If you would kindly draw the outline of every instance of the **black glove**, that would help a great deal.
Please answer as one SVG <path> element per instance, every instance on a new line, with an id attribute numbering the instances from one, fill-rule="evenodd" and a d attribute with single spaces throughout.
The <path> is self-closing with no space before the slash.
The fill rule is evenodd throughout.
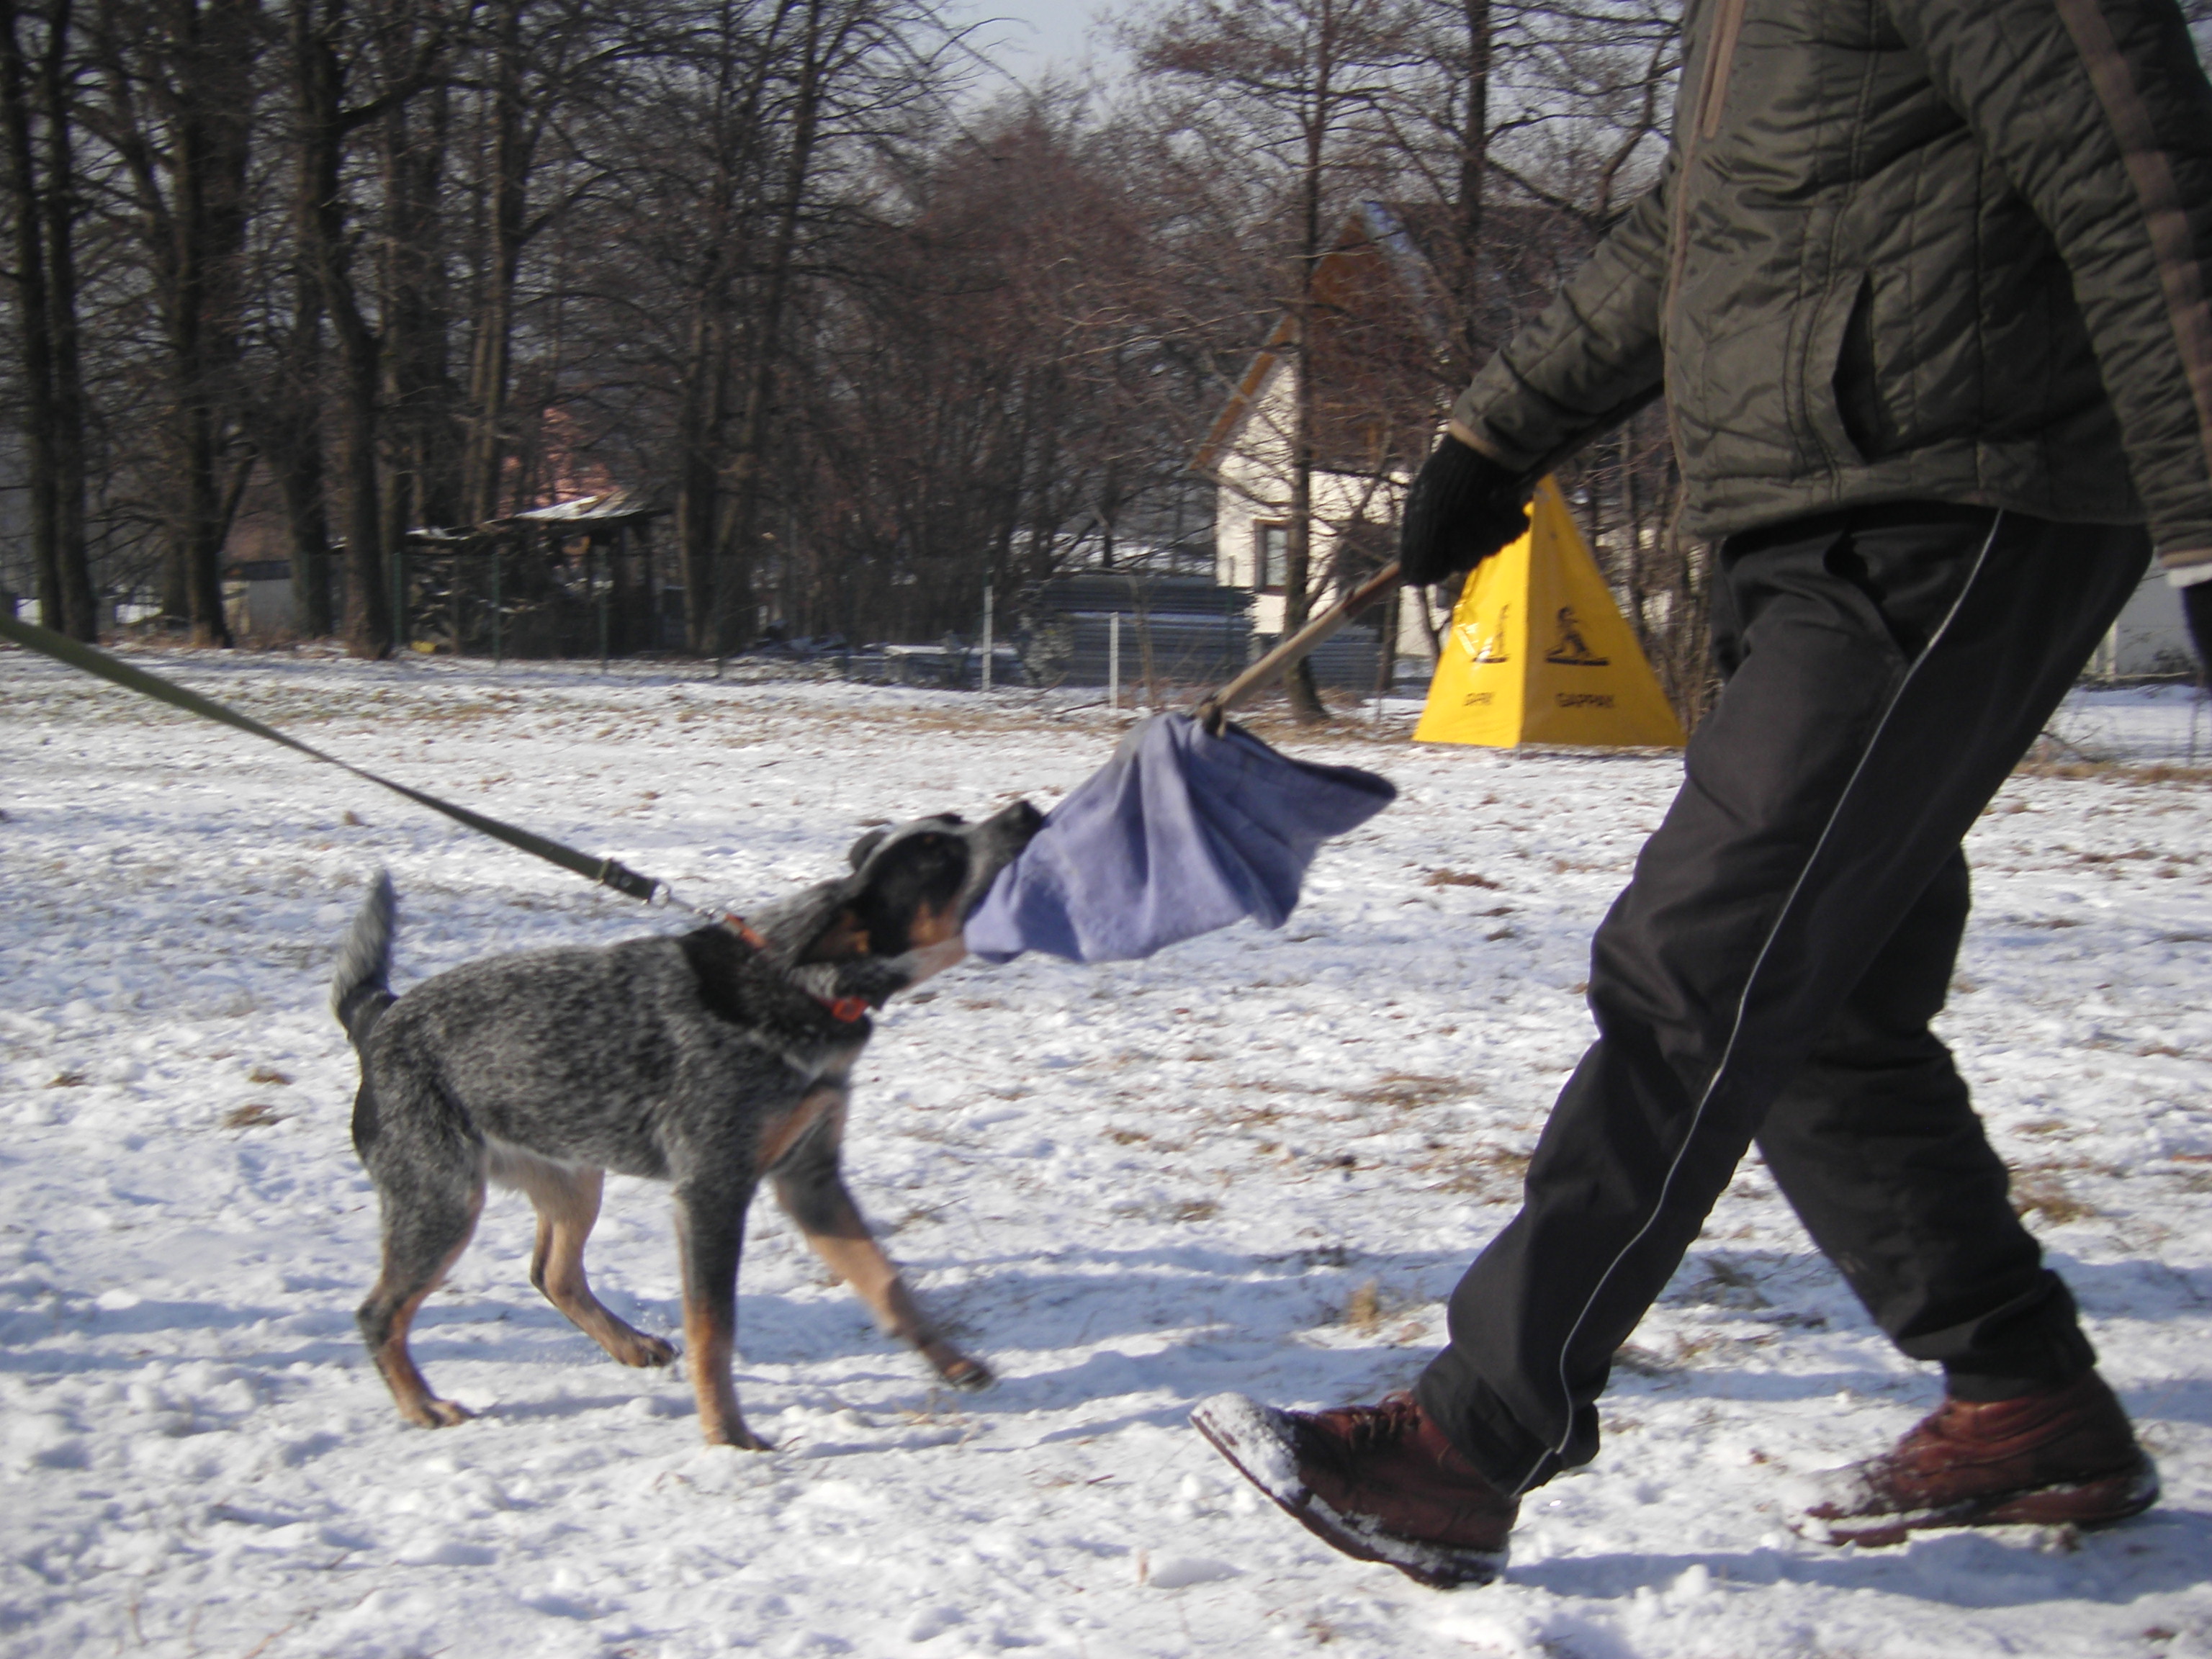
<path id="1" fill-rule="evenodd" d="M 1521 477 L 1457 439 L 1446 434 L 1425 463 L 1408 491 L 1401 520 L 1400 564 L 1402 580 L 1411 586 L 1426 586 L 1468 570 L 1524 533 L 1528 525 Z"/>

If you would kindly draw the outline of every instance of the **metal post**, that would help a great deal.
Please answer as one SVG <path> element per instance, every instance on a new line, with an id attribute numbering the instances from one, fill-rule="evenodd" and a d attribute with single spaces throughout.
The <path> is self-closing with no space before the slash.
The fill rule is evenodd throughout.
<path id="1" fill-rule="evenodd" d="M 393 628 L 395 653 L 406 651 L 411 642 L 406 598 L 404 542 L 396 543 L 392 552 Z"/>
<path id="2" fill-rule="evenodd" d="M 1109 709 L 1118 711 L 1121 655 L 1121 613 L 1115 612 L 1109 615 Z"/>
<path id="3" fill-rule="evenodd" d="M 994 640 L 994 595 L 992 588 L 987 584 L 983 596 L 983 614 L 981 635 L 982 659 L 981 672 L 981 690 L 988 694 L 993 688 Z"/>
<path id="4" fill-rule="evenodd" d="M 608 555 L 603 551 L 597 536 L 587 541 L 586 568 L 588 574 L 592 570 L 595 556 L 598 565 L 598 615 L 600 665 L 603 676 L 609 672 L 609 598 L 611 584 Z"/>
<path id="5" fill-rule="evenodd" d="M 490 592 L 492 637 L 495 666 L 500 665 L 502 659 L 503 641 L 502 631 L 501 567 L 503 554 L 504 537 L 494 536 L 489 548 L 491 560 Z"/>

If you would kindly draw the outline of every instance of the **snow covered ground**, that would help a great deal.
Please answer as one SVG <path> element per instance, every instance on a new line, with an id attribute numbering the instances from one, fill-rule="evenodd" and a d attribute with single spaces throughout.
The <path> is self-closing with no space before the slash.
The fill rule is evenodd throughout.
<path id="1" fill-rule="evenodd" d="M 1449 1595 L 1335 1557 L 1243 1490 L 1184 1424 L 1191 1402 L 1229 1387 L 1291 1404 L 1369 1397 L 1411 1379 L 1440 1337 L 1437 1299 L 1511 1211 L 1521 1162 L 1585 1036 L 1586 938 L 1675 781 L 1670 759 L 1413 748 L 1407 710 L 1289 747 L 1389 773 L 1401 802 L 1320 860 L 1304 908 L 1277 934 L 1240 927 L 1132 966 L 965 965 L 889 1014 L 865 1057 L 848 1163 L 891 1252 L 1004 1381 L 980 1397 L 936 1391 L 766 1206 L 756 1213 L 741 1285 L 739 1392 L 771 1455 L 703 1449 L 679 1377 L 617 1368 L 528 1287 L 528 1206 L 495 1194 L 474 1245 L 416 1328 L 425 1370 L 481 1417 L 438 1433 L 404 1427 L 360 1350 L 350 1316 L 373 1270 L 374 1198 L 346 1144 L 353 1063 L 323 1004 L 331 950 L 378 863 L 399 882 L 404 979 L 497 951 L 678 926 L 296 757 L 5 651 L 0 675 L 0 1650 L 10 1655 L 989 1655 L 1672 1656 L 2207 1655 L 2212 1633 L 2212 789 L 2129 774 L 2017 778 L 1973 836 L 1979 904 L 1946 1030 L 2166 1481 L 2157 1512 L 2106 1535 L 1940 1534 L 1895 1551 L 1830 1550 L 1789 1530 L 1810 1474 L 1880 1449 L 1935 1401 L 1938 1383 L 1880 1341 L 1755 1164 L 1745 1169 L 1616 1375 L 1601 1461 L 1534 1495 L 1504 1583 Z M 835 685 L 714 684 L 692 673 L 168 655 L 149 663 L 349 757 L 738 905 L 827 873 L 866 822 L 1057 797 L 1106 758 L 1116 728 L 1104 710 Z M 616 1180 L 591 1258 L 600 1293 L 635 1323 L 673 1332 L 678 1286 L 665 1191 Z M 2193 702 L 2152 696 L 2076 713 L 2185 743 Z"/>

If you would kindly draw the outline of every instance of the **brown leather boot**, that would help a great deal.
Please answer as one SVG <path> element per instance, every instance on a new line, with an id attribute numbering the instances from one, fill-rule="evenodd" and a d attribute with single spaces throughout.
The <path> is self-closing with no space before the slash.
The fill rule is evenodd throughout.
<path id="1" fill-rule="evenodd" d="M 1358 1559 L 1382 1562 L 1435 1589 L 1489 1582 L 1503 1571 L 1518 1500 L 1498 1490 L 1454 1449 L 1408 1394 L 1397 1394 L 1373 1406 L 1352 1406 L 1315 1413 L 1281 1411 L 1231 1394 L 1202 1403 L 1193 1413 L 1194 1425 L 1230 1462 L 1285 1510 L 1332 1547 Z"/>
<path id="2" fill-rule="evenodd" d="M 1886 1454 L 1838 1472 L 1835 1494 L 1808 1512 L 1814 1531 L 1832 1543 L 1894 1544 L 1919 1529 L 1976 1525 L 2069 1523 L 2084 1528 L 2110 1524 L 2148 1510 L 2160 1494 L 2156 1468 L 2138 1446 L 2124 1408 L 2094 1370 L 2070 1383 L 2006 1401 L 1982 1403 L 1948 1400 Z"/>

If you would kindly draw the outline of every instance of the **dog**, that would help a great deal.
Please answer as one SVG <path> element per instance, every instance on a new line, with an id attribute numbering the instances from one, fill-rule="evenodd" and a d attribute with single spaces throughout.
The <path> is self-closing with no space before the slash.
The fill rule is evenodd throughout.
<path id="1" fill-rule="evenodd" d="M 708 1443 L 764 1449 L 742 1418 L 732 1378 L 737 1277 L 748 1204 L 763 1177 L 833 1273 L 852 1285 L 887 1333 L 915 1346 L 947 1383 L 972 1389 L 993 1379 L 929 1324 L 863 1220 L 840 1171 L 849 1072 L 872 1033 L 868 1012 L 964 957 L 963 921 L 1043 822 L 1025 801 L 975 825 L 945 814 L 874 831 L 849 849 L 849 872 L 753 913 L 678 934 L 496 957 L 441 974 L 395 998 L 389 985 L 397 900 L 381 872 L 344 943 L 332 986 L 332 1007 L 358 1055 L 362 1073 L 351 1126 L 355 1146 L 380 1195 L 381 1271 L 357 1316 L 363 1339 L 404 1419 L 423 1426 L 454 1425 L 471 1413 L 432 1393 L 407 1349 L 411 1320 L 470 1241 L 489 1182 L 522 1189 L 538 1211 L 531 1282 L 621 1364 L 662 1367 L 676 1358 L 670 1343 L 628 1326 L 592 1296 L 582 1261 L 608 1170 L 672 1184 L 690 1375 Z"/>

